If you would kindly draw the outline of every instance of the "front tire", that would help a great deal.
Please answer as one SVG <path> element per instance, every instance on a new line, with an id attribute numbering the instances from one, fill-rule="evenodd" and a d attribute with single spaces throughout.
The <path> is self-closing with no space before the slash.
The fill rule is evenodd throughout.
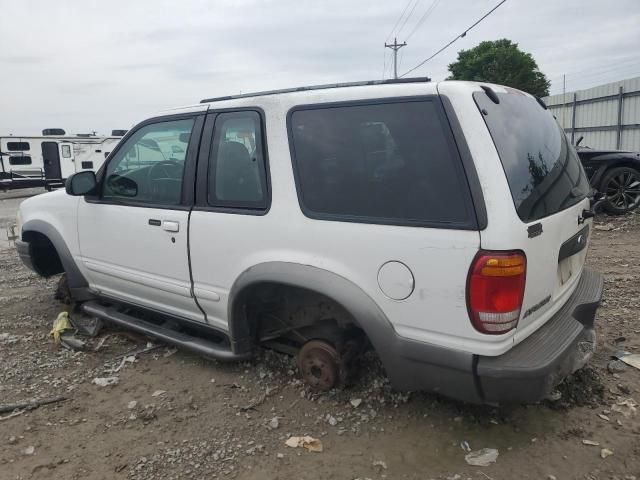
<path id="1" fill-rule="evenodd" d="M 617 167 L 606 172 L 604 177 L 600 186 L 600 190 L 605 196 L 605 200 L 604 209 L 609 213 L 615 215 L 620 215 L 628 212 L 634 209 L 640 205 L 640 172 L 634 168 L 628 167 Z"/>

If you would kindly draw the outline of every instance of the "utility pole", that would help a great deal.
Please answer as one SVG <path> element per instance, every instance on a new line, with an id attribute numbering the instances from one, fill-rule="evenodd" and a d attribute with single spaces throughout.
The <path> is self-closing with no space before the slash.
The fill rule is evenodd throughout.
<path id="1" fill-rule="evenodd" d="M 405 41 L 401 44 L 397 44 L 397 37 L 394 37 L 394 43 L 392 44 L 387 44 L 385 41 L 385 48 L 391 48 L 393 51 L 394 76 L 394 80 L 398 78 L 397 69 L 397 58 L 398 50 L 403 47 L 407 45 Z"/>

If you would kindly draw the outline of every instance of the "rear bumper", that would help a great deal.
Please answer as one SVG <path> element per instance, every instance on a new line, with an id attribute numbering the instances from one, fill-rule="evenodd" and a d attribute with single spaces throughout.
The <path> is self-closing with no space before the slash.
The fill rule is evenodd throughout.
<path id="1" fill-rule="evenodd" d="M 595 351 L 596 341 L 594 326 L 594 318 L 602 296 L 603 284 L 602 274 L 588 270 L 584 270 L 574 293 L 561 309 L 546 324 L 508 352 L 498 357 L 479 357 L 476 373 L 485 402 L 523 402 L 543 399 L 564 378 L 583 366 L 591 357 Z"/>
<path id="2" fill-rule="evenodd" d="M 471 403 L 503 403 L 534 402 L 545 398 L 558 383 L 587 362 L 595 350 L 594 318 L 602 296 L 603 282 L 601 274 L 585 269 L 573 294 L 561 309 L 543 326 L 505 354 L 494 357 L 480 356 L 395 337 L 393 352 L 387 352 L 383 359 L 388 374 L 395 387 L 407 390 L 428 390 Z"/>

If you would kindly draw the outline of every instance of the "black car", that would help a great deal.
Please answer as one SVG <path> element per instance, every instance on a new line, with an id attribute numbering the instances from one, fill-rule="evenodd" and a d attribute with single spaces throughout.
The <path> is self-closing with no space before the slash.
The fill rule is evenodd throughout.
<path id="1" fill-rule="evenodd" d="M 605 195 L 604 209 L 611 214 L 622 214 L 632 210 L 640 205 L 640 153 L 636 152 L 616 150 L 599 150 L 579 145 L 584 137 L 580 137 L 576 143 L 576 149 L 592 186 Z"/>

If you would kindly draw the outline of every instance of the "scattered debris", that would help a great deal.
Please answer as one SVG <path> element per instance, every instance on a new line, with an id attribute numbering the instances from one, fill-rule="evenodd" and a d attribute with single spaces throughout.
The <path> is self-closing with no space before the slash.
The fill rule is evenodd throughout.
<path id="1" fill-rule="evenodd" d="M 468 453 L 469 452 L 471 452 L 471 448 L 468 442 L 466 441 L 464 441 L 460 443 L 460 446 L 463 450 L 464 451 Z"/>
<path id="2" fill-rule="evenodd" d="M 619 413 L 628 418 L 636 414 L 638 405 L 631 397 L 626 399 L 620 400 L 615 404 L 611 406 L 611 410 L 617 413 Z"/>
<path id="3" fill-rule="evenodd" d="M 621 373 L 625 371 L 627 367 L 626 363 L 620 360 L 616 359 L 610 361 L 607 365 L 607 369 L 610 373 L 614 374 L 615 373 Z"/>
<path id="4" fill-rule="evenodd" d="M 640 370 L 640 354 L 635 354 L 628 352 L 625 351 L 621 352 L 615 353 L 615 357 L 626 364 Z"/>
<path id="5" fill-rule="evenodd" d="M 0 421 L 4 421 L 14 417 L 16 417 L 25 413 L 27 411 L 25 410 L 17 410 L 8 415 L 3 417 L 0 417 Z"/>
<path id="6" fill-rule="evenodd" d="M 598 417 L 606 421 L 610 421 L 610 418 L 606 415 L 602 414 L 598 414 Z"/>
<path id="7" fill-rule="evenodd" d="M 492 463 L 496 463 L 499 453 L 497 449 L 488 448 L 484 448 L 479 450 L 468 453 L 465 457 L 465 461 L 470 465 L 477 466 L 488 466 Z"/>
<path id="8" fill-rule="evenodd" d="M 606 223 L 608 224 L 596 224 L 594 227 L 595 230 L 602 231 L 609 231 L 614 230 L 615 226 L 611 223 Z"/>
<path id="9" fill-rule="evenodd" d="M 87 345 L 86 342 L 72 334 L 64 333 L 60 337 L 60 344 L 67 349 L 77 351 L 81 351 L 85 350 Z"/>
<path id="10" fill-rule="evenodd" d="M 153 397 L 157 397 L 165 394 L 167 392 L 164 390 L 157 390 L 153 392 L 151 396 Z"/>
<path id="11" fill-rule="evenodd" d="M 103 326 L 103 321 L 96 317 L 90 316 L 79 310 L 75 310 L 69 314 L 69 319 L 73 327 L 82 335 L 90 337 L 96 337 L 100 332 Z"/>
<path id="12" fill-rule="evenodd" d="M 311 452 L 323 452 L 323 447 L 322 442 L 318 439 L 314 438 L 310 436 L 291 436 L 285 443 L 286 446 L 293 448 L 298 448 L 302 447 Z"/>
<path id="13" fill-rule="evenodd" d="M 64 311 L 59 313 L 53 324 L 52 329 L 49 334 L 53 339 L 55 343 L 59 344 L 62 333 L 68 330 L 71 330 L 72 328 L 70 321 L 69 322 L 68 312 Z"/>
<path id="14" fill-rule="evenodd" d="M 381 460 L 377 460 L 372 462 L 373 467 L 378 469 L 378 472 L 380 472 L 387 469 L 387 463 Z"/>
<path id="15" fill-rule="evenodd" d="M 33 446 L 28 446 L 23 450 L 23 454 L 26 455 L 34 455 L 35 451 L 35 447 Z"/>
<path id="16" fill-rule="evenodd" d="M 265 401 L 268 397 L 272 395 L 279 390 L 279 387 L 270 388 L 268 387 L 264 393 L 255 401 L 245 406 L 240 406 L 240 411 L 245 412 L 250 410 L 254 410 Z"/>
<path id="17" fill-rule="evenodd" d="M 604 459 L 614 454 L 615 453 L 611 450 L 606 448 L 602 448 L 600 452 L 600 456 Z"/>
<path id="18" fill-rule="evenodd" d="M 350 404 L 355 408 L 358 408 L 361 404 L 362 403 L 362 399 L 358 398 L 353 398 L 350 400 Z"/>
<path id="19" fill-rule="evenodd" d="M 130 410 L 135 409 L 137 405 L 137 401 L 133 400 L 133 401 L 128 402 L 127 408 Z"/>
<path id="20" fill-rule="evenodd" d="M 0 404 L 0 413 L 12 412 L 16 410 L 32 410 L 41 406 L 60 402 L 66 400 L 66 397 L 62 396 L 58 396 L 54 397 L 46 398 L 40 400 L 36 400 L 26 401 L 10 404 Z"/>
<path id="21" fill-rule="evenodd" d="M 582 442 L 584 445 L 593 446 L 598 446 L 600 445 L 599 442 L 587 439 L 583 439 Z"/>
<path id="22" fill-rule="evenodd" d="M 97 377 L 93 379 L 92 383 L 98 386 L 102 387 L 113 386 L 118 385 L 119 381 L 119 377 L 112 376 L 114 377 Z"/>
<path id="23" fill-rule="evenodd" d="M 9 437 L 8 442 L 11 445 L 13 445 L 17 443 L 17 438 L 13 435 Z"/>
<path id="24" fill-rule="evenodd" d="M 269 427 L 272 429 L 277 429 L 279 426 L 279 421 L 278 417 L 273 417 L 269 422 Z"/>

